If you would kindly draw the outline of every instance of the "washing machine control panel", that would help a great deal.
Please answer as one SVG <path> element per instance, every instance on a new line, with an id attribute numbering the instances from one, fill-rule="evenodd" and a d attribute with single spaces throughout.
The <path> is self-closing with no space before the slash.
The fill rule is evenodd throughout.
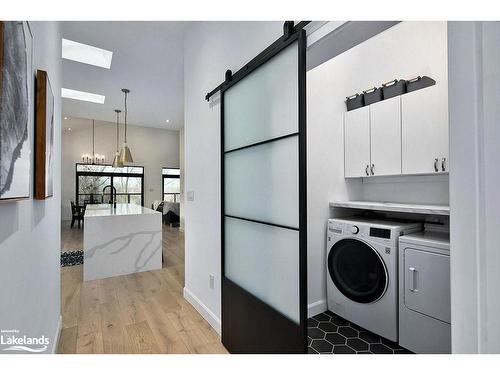
<path id="1" fill-rule="evenodd" d="M 370 237 L 375 237 L 379 238 L 390 239 L 391 237 L 391 230 L 383 228 L 371 227 L 370 228 Z"/>
<path id="2" fill-rule="evenodd" d="M 366 236 L 370 235 L 369 231 L 369 227 L 361 226 L 353 224 L 348 223 L 328 222 L 328 231 L 332 234 L 338 235 L 345 234 L 350 234 L 355 235 Z"/>
<path id="3" fill-rule="evenodd" d="M 341 223 L 333 222 L 329 222 L 328 225 L 328 231 L 333 234 L 342 234 L 343 232 L 343 226 Z"/>
<path id="4" fill-rule="evenodd" d="M 358 237 L 365 237 L 369 236 L 369 228 L 364 226 L 348 223 L 328 222 L 328 234 L 336 236 L 341 235 L 350 235 Z"/>
<path id="5" fill-rule="evenodd" d="M 328 234 L 329 240 L 339 236 L 351 236 L 362 239 L 376 241 L 381 244 L 388 245 L 388 246 L 396 242 L 399 233 L 397 230 L 388 228 L 383 226 L 374 225 L 370 223 L 363 223 L 329 220 L 328 223 Z"/>

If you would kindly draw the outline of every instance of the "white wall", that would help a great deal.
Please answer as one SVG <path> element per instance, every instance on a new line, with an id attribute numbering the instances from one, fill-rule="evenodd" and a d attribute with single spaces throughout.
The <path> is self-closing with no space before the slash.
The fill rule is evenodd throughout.
<path id="1" fill-rule="evenodd" d="M 498 290 L 500 283 L 500 254 L 499 250 L 500 236 L 500 202 L 499 195 L 500 173 L 498 151 L 500 147 L 500 110 L 498 104 L 500 100 L 500 75 L 498 69 L 500 62 L 500 24 L 496 22 L 450 22 L 448 27 L 449 45 L 449 109 L 451 129 L 450 134 L 450 158 L 454 167 L 450 169 L 451 243 L 451 293 L 452 353 L 500 353 L 500 302 Z"/>
<path id="2" fill-rule="evenodd" d="M 128 126 L 127 135 L 127 141 L 131 150 L 135 165 L 145 166 L 144 190 L 145 196 L 144 206 L 150 207 L 153 200 L 161 200 L 162 184 L 161 177 L 162 167 L 179 167 L 179 132 L 175 131 L 149 127 L 135 126 Z M 62 198 L 61 205 L 63 221 L 71 218 L 70 200 L 75 200 L 75 162 L 81 162 L 81 155 L 85 153 L 92 154 L 92 121 L 85 119 L 71 119 L 63 121 L 62 148 Z M 116 123 L 95 121 L 95 152 L 106 156 L 108 164 L 112 162 L 116 149 Z M 123 123 L 120 127 L 120 148 L 123 142 L 124 132 Z M 71 131 L 67 130 L 70 126 Z"/>
<path id="3" fill-rule="evenodd" d="M 308 100 L 307 102 L 308 122 L 308 270 L 310 313 L 315 313 L 325 308 L 326 290 L 325 253 L 326 221 L 332 215 L 327 204 L 333 200 L 366 200 L 423 203 L 448 203 L 448 176 L 377 177 L 366 179 L 344 179 L 343 118 L 345 111 L 345 97 L 361 90 L 397 78 L 411 78 L 418 75 L 427 75 L 434 78 L 440 85 L 447 86 L 447 43 L 445 22 L 403 22 L 396 25 L 309 71 L 307 77 Z"/>
<path id="4" fill-rule="evenodd" d="M 228 69 L 236 71 L 275 40 L 282 34 L 282 22 L 198 22 L 187 33 L 185 40 L 184 70 L 185 118 L 185 191 L 194 191 L 194 201 L 186 201 L 185 215 L 185 295 L 197 306 L 216 329 L 220 328 L 220 263 L 220 133 L 220 107 L 217 98 L 212 99 L 211 104 L 204 100 L 205 95 L 224 80 L 224 72 Z M 209 274 L 215 275 L 215 287 L 212 291 L 209 286 Z"/>
<path id="5" fill-rule="evenodd" d="M 53 350 L 60 317 L 60 275 L 59 271 L 60 239 L 60 160 L 61 156 L 60 121 L 61 104 L 59 95 L 61 84 L 61 48 L 59 27 L 57 22 L 30 22 L 33 35 L 33 68 L 47 70 L 54 95 L 55 117 L 54 130 L 54 196 L 43 201 L 30 199 L 17 202 L 0 202 L 0 329 L 4 330 L 15 329 L 19 330 L 19 336 L 39 337 L 43 335 L 50 338 L 49 353 Z M 31 139 L 33 142 L 33 129 L 31 129 Z M 33 176 L 33 169 L 29 175 Z"/>

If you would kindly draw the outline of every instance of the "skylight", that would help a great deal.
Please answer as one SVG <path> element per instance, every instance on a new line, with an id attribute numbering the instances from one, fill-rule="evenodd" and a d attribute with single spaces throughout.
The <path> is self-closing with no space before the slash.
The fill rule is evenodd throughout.
<path id="1" fill-rule="evenodd" d="M 113 52 L 92 46 L 70 40 L 66 39 L 62 39 L 62 58 L 75 61 L 100 67 L 110 69 L 112 58 Z"/>
<path id="2" fill-rule="evenodd" d="M 86 101 L 100 104 L 104 104 L 105 98 L 105 97 L 106 96 L 97 94 L 86 92 L 75 90 L 65 88 L 61 88 L 61 96 L 64 98 Z"/>

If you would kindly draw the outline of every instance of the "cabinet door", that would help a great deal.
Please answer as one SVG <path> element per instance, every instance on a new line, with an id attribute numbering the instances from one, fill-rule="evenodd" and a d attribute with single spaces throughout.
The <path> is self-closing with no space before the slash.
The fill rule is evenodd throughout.
<path id="1" fill-rule="evenodd" d="M 405 305 L 410 309 L 437 319 L 450 323 L 450 269 L 449 256 L 418 250 L 407 248 L 404 252 L 405 281 L 404 290 Z"/>
<path id="2" fill-rule="evenodd" d="M 370 114 L 371 156 L 371 170 L 374 175 L 394 175 L 401 174 L 401 97 L 399 96 L 370 105 Z"/>
<path id="3" fill-rule="evenodd" d="M 430 87 L 412 92 L 401 96 L 402 130 L 402 174 L 410 174 L 448 172 L 448 109 L 447 86 L 437 84 Z M 441 169 L 444 164 L 444 171 Z"/>
<path id="4" fill-rule="evenodd" d="M 346 112 L 344 118 L 344 127 L 345 141 L 344 145 L 345 155 L 345 177 L 366 177 L 369 164 L 370 164 L 370 121 L 369 106 Z"/>

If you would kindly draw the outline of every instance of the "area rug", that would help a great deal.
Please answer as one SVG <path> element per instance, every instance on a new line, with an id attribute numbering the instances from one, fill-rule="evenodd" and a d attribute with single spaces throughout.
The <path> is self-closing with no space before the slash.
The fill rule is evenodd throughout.
<path id="1" fill-rule="evenodd" d="M 83 264 L 83 250 L 76 250 L 74 251 L 65 251 L 61 253 L 61 267 L 80 265 Z"/>

